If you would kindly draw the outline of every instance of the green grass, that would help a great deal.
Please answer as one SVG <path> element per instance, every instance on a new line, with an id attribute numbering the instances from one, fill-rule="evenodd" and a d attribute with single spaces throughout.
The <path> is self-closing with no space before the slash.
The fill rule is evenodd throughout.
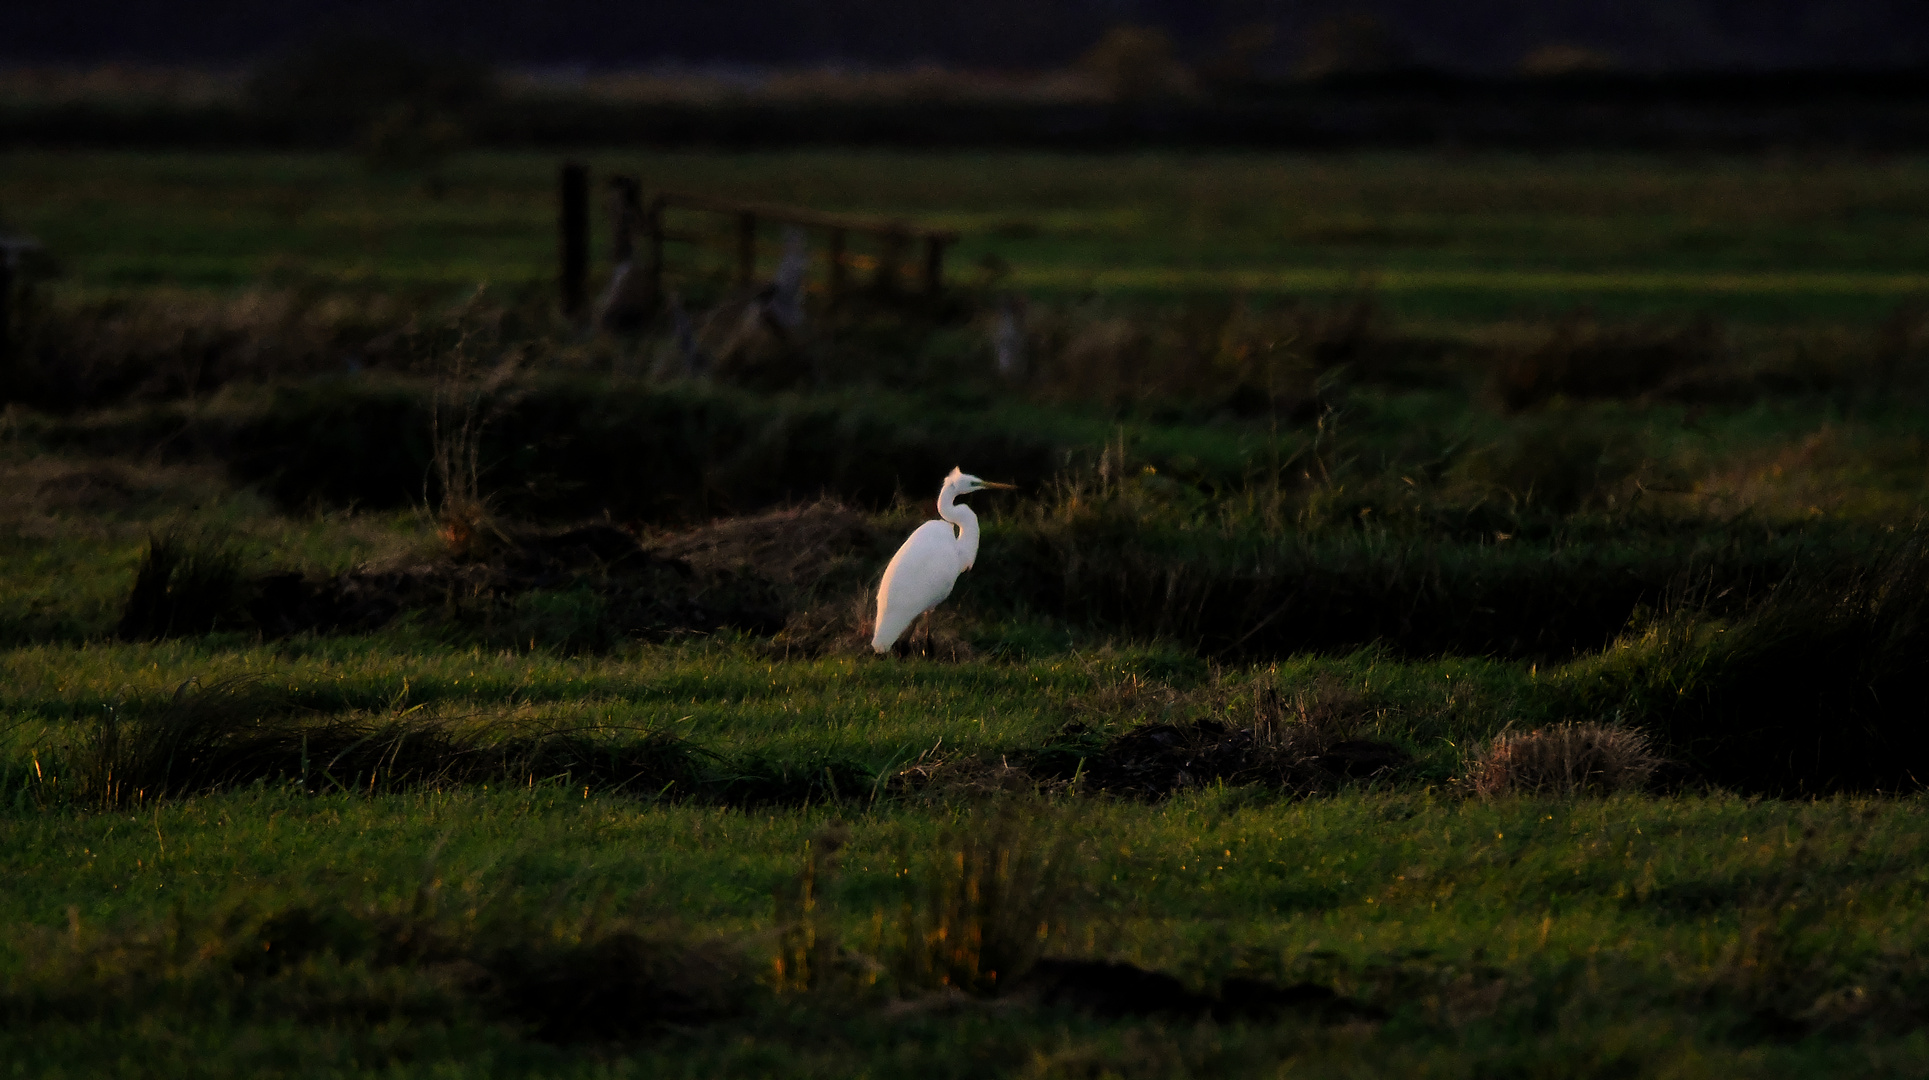
<path id="1" fill-rule="evenodd" d="M 655 382 L 620 343 L 579 340 L 546 316 L 554 252 L 554 155 L 465 155 L 443 169 L 446 195 L 339 155 L 0 154 L 0 222 L 45 239 L 66 268 L 40 353 L 48 413 L 11 405 L 0 421 L 0 952 L 0 1049 L 20 1075 L 1789 1077 L 1926 1075 L 1924 797 L 1910 792 L 1769 800 L 1716 789 L 1771 790 L 1748 738 L 1907 748 L 1919 647 L 1914 523 L 1925 491 L 1920 325 L 1898 319 L 1891 375 L 1874 376 L 1887 314 L 1929 290 L 1929 199 L 1923 160 L 1362 155 L 590 154 L 655 186 L 914 218 L 961 230 L 952 271 L 970 280 L 992 254 L 1066 338 L 1127 322 L 1156 342 L 1145 386 L 1101 392 L 1134 355 L 1015 390 L 982 376 L 983 326 L 851 319 L 849 372 L 776 394 L 718 380 Z M 503 511 L 559 524 L 604 515 L 656 537 L 828 489 L 864 506 L 820 552 L 828 568 L 774 584 L 797 621 L 777 639 L 636 629 L 594 571 L 500 594 L 448 592 L 374 631 L 263 637 L 252 614 L 230 609 L 210 633 L 130 643 L 115 633 L 150 536 L 230 552 L 244 577 L 284 569 L 318 577 L 446 559 L 423 484 L 432 363 L 464 332 L 478 355 L 522 349 L 537 368 L 494 421 L 482 487 Z M 953 866 L 999 849 L 1013 820 L 1068 857 L 1038 880 L 1046 956 L 1135 962 L 1207 993 L 1233 975 L 1330 987 L 1386 1020 L 1111 1018 L 1018 997 L 948 997 L 907 972 Z M 124 805 L 88 786 L 104 730 L 190 714 L 200 703 L 257 733 L 423 731 L 492 746 L 560 730 L 612 751 L 657 734 L 695 770 L 661 788 L 530 766 L 395 784 L 288 768 Z M 1400 772 L 1328 784 L 1316 797 L 1210 782 L 1150 803 L 1048 779 L 1105 740 L 1158 723 L 1247 722 L 1267 708 L 1411 754 Z M 850 611 L 952 463 L 1028 487 L 980 505 L 986 542 L 937 624 L 935 658 L 878 658 L 848 647 Z M 1719 316 L 1715 391 L 1497 405 L 1487 367 L 1539 347 L 1558 314 L 1587 305 L 1606 339 L 1648 348 L 1700 311 Z M 1655 792 L 1540 800 L 1471 797 L 1455 779 L 1486 740 L 1567 719 L 1641 726 L 1678 759 Z M 1279 374 L 1226 355 L 1344 314 L 1360 289 L 1380 307 L 1367 352 L 1331 362 L 1319 399 L 1239 407 L 1214 383 Z M 718 1016 L 658 1025 L 625 998 L 624 949 L 643 949 L 650 987 L 689 981 L 730 1001 Z M 587 1041 L 544 1041 L 556 1009 L 621 1021 Z M 1048 780 L 1042 792 L 990 797 L 1015 768 Z M 58 386 L 75 355 L 104 375 L 83 393 Z M 816 965 L 808 990 L 773 975 L 779 956 Z M 507 298 L 446 311 L 481 280 Z M 218 393 L 192 381 L 209 355 L 224 367 Z"/>
<path id="2" fill-rule="evenodd" d="M 405 625 L 373 637 L 309 637 L 266 643 L 219 635 L 147 644 L 19 644 L 0 653 L 0 869 L 14 884 L 0 899 L 0 1005 L 10 1018 L 3 1041 L 23 1071 L 147 1075 L 472 1075 L 1117 1076 L 1323 1074 L 1694 1076 L 1919 1075 L 1924 813 L 1920 797 L 1777 802 L 1714 794 L 1541 801 L 1468 801 L 1448 785 L 1463 751 L 1504 724 L 1537 722 L 1551 672 L 1523 663 L 1461 658 L 1406 663 L 1376 652 L 1214 670 L 1170 645 L 1092 647 L 961 663 L 834 657 L 782 661 L 757 642 L 717 638 L 578 655 L 451 645 L 430 625 Z M 881 776 L 925 752 L 993 760 L 1039 747 L 1071 719 L 1107 729 L 1206 714 L 1258 684 L 1347 686 L 1379 709 L 1372 731 L 1419 756 L 1406 780 L 1295 802 L 1250 789 L 1206 788 L 1151 805 L 1064 795 L 1046 821 L 1077 845 L 1046 954 L 1131 961 L 1207 989 L 1231 974 L 1320 983 L 1392 1014 L 1384 1023 L 1328 1027 L 1304 1018 L 1222 1024 L 1171 1018 L 1105 1020 L 1019 1004 L 893 1005 L 888 984 L 776 994 L 764 973 L 780 950 L 782 896 L 833 819 L 850 823 L 837 869 L 820 877 L 817 933 L 863 956 L 887 956 L 924 861 L 954 841 L 968 798 L 865 796 L 830 806 L 738 809 L 584 790 L 562 780 L 383 794 L 305 794 L 279 783 L 101 813 L 61 796 L 70 748 L 105 705 L 138 714 L 171 698 L 184 681 L 251 676 L 274 706 L 315 724 L 337 717 L 405 717 L 483 731 L 581 724 L 669 731 L 726 760 L 844 757 Z M 732 955 L 747 1004 L 727 1019 L 587 1045 L 543 1043 L 437 965 L 383 967 L 342 943 L 265 972 L 239 960 L 282 912 L 309 912 L 334 927 L 421 909 L 438 934 L 483 951 L 526 933 L 537 956 L 625 924 Z M 55 549 L 87 591 L 41 591 L 55 610 L 83 610 L 127 586 L 149 521 L 192 513 L 164 496 L 119 512 L 57 510 L 20 541 L 5 576 L 19 589 Z M 411 517 L 284 517 L 258 502 L 228 502 L 228 529 L 259 561 L 340 566 L 356 552 L 408 549 L 427 526 Z"/>
<path id="3" fill-rule="evenodd" d="M 882 773 L 941 743 L 946 755 L 1013 755 L 1040 746 L 1069 721 L 1093 719 L 1087 703 L 1105 691 L 1167 673 L 1179 694 L 1165 709 L 1178 718 L 1206 713 L 1208 699 L 1183 695 L 1207 678 L 1197 660 L 1176 667 L 1170 651 L 1071 653 L 1026 662 L 957 664 L 842 658 L 778 661 L 729 642 L 644 647 L 609 656 L 566 658 L 547 653 L 454 651 L 402 632 L 371 639 L 333 638 L 246 647 L 191 639 L 147 645 L 38 646 L 11 650 L 0 663 L 0 711 L 14 720 L 10 741 L 17 757 L 51 745 L 104 705 L 139 708 L 166 702 L 189 678 L 211 683 L 242 677 L 260 678 L 282 708 L 321 720 L 335 713 L 417 714 L 485 728 L 516 723 L 585 724 L 665 731 L 724 754 L 795 758 L 819 751 L 852 758 Z M 1403 664 L 1367 650 L 1348 657 L 1297 660 L 1225 671 L 1218 679 L 1235 695 L 1256 677 L 1287 686 L 1310 685 L 1322 677 L 1339 681 L 1379 704 L 1384 713 L 1374 730 L 1429 758 L 1443 778 L 1458 762 L 1454 749 L 1491 734 L 1533 691 L 1528 669 L 1474 658 Z M 1130 711 L 1106 719 L 1120 727 L 1144 716 Z"/>
<path id="4" fill-rule="evenodd" d="M 1082 923 L 1051 944 L 1054 954 L 1128 959 L 1203 986 L 1234 973 L 1325 982 L 1394 1014 L 1384 1026 L 1323 1031 L 1300 1024 L 1223 1026 L 1169 1021 L 1101 1023 L 1068 1015 L 970 1007 L 895 1020 L 825 991 L 708 1028 L 649 1037 L 613 1056 L 551 1049 L 465 1014 L 316 1031 L 288 1018 L 180 1002 L 156 1008 L 146 1023 L 52 1019 L 9 1027 L 10 1055 L 25 1067 L 205 1075 L 329 1075 L 359 1067 L 410 1075 L 1073 1075 L 1268 1074 L 1290 1065 L 1322 1074 L 1802 1076 L 1824 1069 L 1882 1076 L 1918 1075 L 1924 1039 L 1911 1017 L 1921 987 L 1922 807 L 1916 802 L 1759 803 L 1730 799 L 1464 803 L 1415 794 L 1257 807 L 1213 792 L 1152 809 L 1085 805 L 1069 820 L 1082 845 L 1068 904 Z M 363 798 L 244 793 L 125 814 L 0 817 L 0 864 L 15 882 L 0 911 L 17 942 L 37 926 L 76 949 L 176 917 L 193 934 L 215 913 L 246 901 L 269 910 L 328 897 L 395 906 L 435 881 L 454 915 L 508 889 L 564 914 L 603 900 L 613 915 L 674 922 L 690 939 L 721 938 L 766 964 L 773 903 L 830 815 L 670 809 L 543 790 Z M 826 927 L 862 949 L 904 897 L 906 853 L 935 843 L 948 814 L 880 809 L 854 818 L 840 868 L 825 885 Z M 346 974 L 310 964 L 267 991 L 318 995 Z M 1792 1040 L 1762 1037 L 1763 1014 L 1808 1017 L 1816 1033 Z M 15 1009 L 33 978 L 17 951 L 7 969 Z M 97 977 L 112 1013 L 112 959 Z M 176 1037 L 161 1035 L 170 1014 L 189 1021 Z"/>
<path id="5" fill-rule="evenodd" d="M 1921 160 L 1656 158 L 1634 156 L 1174 154 L 1071 156 L 1041 154 L 842 152 L 733 154 L 679 153 L 588 154 L 595 172 L 635 171 L 650 188 L 694 190 L 836 210 L 901 215 L 962 231 L 952 265 L 962 276 L 990 253 L 1010 264 L 1015 285 L 1044 294 L 1177 298 L 1203 291 L 1261 296 L 1346 293 L 1373 287 L 1398 317 L 1466 324 L 1545 314 L 1582 304 L 1629 317 L 1707 311 L 1746 322 L 1869 322 L 1926 288 L 1920 270 L 1929 241 Z M 262 282 L 329 282 L 389 289 L 463 290 L 479 282 L 538 285 L 553 280 L 555 154 L 475 154 L 448 165 L 448 195 L 432 200 L 416 175 L 369 175 L 355 159 L 341 155 L 16 153 L 0 158 L 0 216 L 47 242 L 80 287 L 94 290 L 167 285 L 224 290 Z"/>

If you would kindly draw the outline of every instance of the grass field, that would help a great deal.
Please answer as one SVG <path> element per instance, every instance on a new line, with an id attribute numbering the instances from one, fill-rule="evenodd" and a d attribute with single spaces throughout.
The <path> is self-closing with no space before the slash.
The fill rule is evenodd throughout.
<path id="1" fill-rule="evenodd" d="M 1929 411 L 1929 200 L 1921 161 L 1492 156 L 591 155 L 655 184 L 945 223 L 962 231 L 949 302 L 808 297 L 808 331 L 708 348 L 707 368 L 677 367 L 674 327 L 593 336 L 552 311 L 553 159 L 474 154 L 426 176 L 371 173 L 352 157 L 18 154 L 0 156 L 0 222 L 45 240 L 62 268 L 21 306 L 0 431 L 0 1039 L 16 1075 L 1905 1077 L 1929 1076 L 1925 775 L 1929 775 L 1929 540 L 1922 528 Z M 1024 489 L 972 496 L 986 529 L 979 561 L 926 629 L 893 656 L 870 655 L 864 622 L 878 574 L 952 463 Z M 991 340 L 1011 289 L 1028 295 L 1028 369 L 995 375 Z M 694 321 L 737 326 L 749 301 L 721 292 Z"/>
<path id="2" fill-rule="evenodd" d="M 1372 286 L 1399 315 L 1450 321 L 1546 315 L 1583 302 L 1622 314 L 1711 313 L 1763 322 L 1872 320 L 1925 288 L 1924 164 L 1916 160 L 1669 160 L 1639 157 L 1170 155 L 1071 157 L 1042 155 L 837 153 L 588 155 L 595 175 L 632 171 L 651 189 L 692 190 L 834 210 L 897 215 L 960 230 L 959 267 L 996 253 L 1022 288 L 1068 294 L 1130 292 L 1168 299 L 1205 291 L 1258 294 L 1345 293 Z M 344 156 L 13 154 L 0 167 L 0 214 L 53 246 L 84 287 L 169 284 L 226 289 L 279 278 L 446 288 L 550 282 L 555 272 L 554 157 L 492 154 L 460 157 L 440 170 L 447 192 L 432 199 L 420 174 L 375 174 Z"/>

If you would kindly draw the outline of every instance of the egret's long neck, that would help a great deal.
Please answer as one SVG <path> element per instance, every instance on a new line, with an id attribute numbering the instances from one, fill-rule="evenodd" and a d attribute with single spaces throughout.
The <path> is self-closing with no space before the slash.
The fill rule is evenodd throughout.
<path id="1" fill-rule="evenodd" d="M 938 502 L 938 510 L 940 517 L 958 527 L 957 545 L 960 569 L 970 569 L 974 563 L 979 544 L 980 530 L 975 513 L 967 506 L 956 502 L 957 492 L 948 484 L 941 492 Z"/>

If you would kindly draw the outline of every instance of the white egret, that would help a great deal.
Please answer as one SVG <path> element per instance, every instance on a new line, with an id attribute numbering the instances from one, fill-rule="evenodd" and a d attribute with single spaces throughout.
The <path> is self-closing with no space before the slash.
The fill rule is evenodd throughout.
<path id="1" fill-rule="evenodd" d="M 944 481 L 936 504 L 942 521 L 928 521 L 915 530 L 888 563 L 879 591 L 873 647 L 878 653 L 888 652 L 907 627 L 918 617 L 936 606 L 949 596 L 959 575 L 973 566 L 978 549 L 980 532 L 975 512 L 955 500 L 960 496 L 982 489 L 1012 489 L 1012 485 L 984 481 L 954 468 Z"/>

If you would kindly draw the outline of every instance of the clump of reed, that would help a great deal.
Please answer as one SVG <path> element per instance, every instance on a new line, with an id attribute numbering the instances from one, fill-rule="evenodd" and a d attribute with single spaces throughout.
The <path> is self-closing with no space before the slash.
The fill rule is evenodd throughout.
<path id="1" fill-rule="evenodd" d="M 465 336 L 450 352 L 436 379 L 430 403 L 431 466 L 437 485 L 435 496 L 437 532 L 452 558 L 471 559 L 508 540 L 497 519 L 493 500 L 483 485 L 484 430 L 514 401 L 514 385 L 521 369 L 522 356 L 513 350 L 504 353 L 484 371 L 477 362 L 470 342 Z"/>
<path id="2" fill-rule="evenodd" d="M 839 975 L 849 974 L 849 965 L 840 965 L 841 950 L 835 934 L 825 922 L 821 890 L 832 881 L 837 871 L 840 852 L 849 839 L 849 828 L 841 822 L 834 822 L 807 841 L 803 862 L 795 878 L 777 891 L 773 899 L 777 937 L 770 963 L 769 982 L 778 993 L 799 993 L 830 988 Z"/>
<path id="3" fill-rule="evenodd" d="M 921 852 L 904 851 L 902 859 L 915 875 L 915 890 L 902 907 L 897 941 L 887 961 L 900 992 L 952 989 L 987 996 L 1022 979 L 1054 936 L 1064 933 L 1063 920 L 1072 895 L 1068 865 L 1075 851 L 1070 831 L 1047 804 L 1024 797 L 1007 797 L 966 810 L 936 843 Z"/>
<path id="4" fill-rule="evenodd" d="M 862 946 L 838 934 L 832 892 L 849 828 L 835 821 L 808 841 L 801 869 L 775 895 L 776 935 L 768 983 L 781 993 L 825 992 L 862 996 L 888 991 L 907 998 L 940 991 L 989 997 L 1020 982 L 1052 940 L 1063 934 L 1073 894 L 1070 864 L 1078 846 L 1059 809 L 1031 795 L 1007 794 L 966 806 L 934 841 L 901 850 L 894 857 L 909 885 L 895 914 L 881 908 L 873 913 L 871 940 Z"/>
<path id="5" fill-rule="evenodd" d="M 206 538 L 176 531 L 150 535 L 116 631 L 121 640 L 138 641 L 201 634 L 245 621 L 246 592 L 241 575 L 241 558 L 232 547 Z"/>
<path id="6" fill-rule="evenodd" d="M 1562 722 L 1526 731 L 1504 731 L 1476 749 L 1465 765 L 1462 783 L 1478 796 L 1545 795 L 1564 797 L 1644 790 L 1663 761 L 1652 750 L 1648 736 L 1632 728 L 1595 722 Z"/>

